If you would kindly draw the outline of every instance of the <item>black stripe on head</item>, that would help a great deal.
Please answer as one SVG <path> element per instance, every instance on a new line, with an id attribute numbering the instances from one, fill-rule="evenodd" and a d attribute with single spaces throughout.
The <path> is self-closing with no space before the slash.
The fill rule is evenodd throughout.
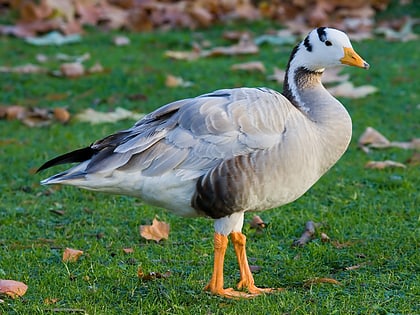
<path id="1" fill-rule="evenodd" d="M 309 40 L 309 34 L 304 40 L 304 46 L 305 46 L 307 51 L 311 52 L 312 50 L 312 46 Z"/>
<path id="2" fill-rule="evenodd" d="M 326 27 L 320 27 L 316 29 L 318 30 L 317 31 L 319 39 L 321 42 L 325 42 L 327 38 L 326 30 L 325 32 Z"/>

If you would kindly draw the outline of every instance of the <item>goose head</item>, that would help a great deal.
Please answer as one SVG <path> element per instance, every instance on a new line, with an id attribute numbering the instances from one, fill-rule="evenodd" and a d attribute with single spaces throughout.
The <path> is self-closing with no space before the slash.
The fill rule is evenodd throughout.
<path id="1" fill-rule="evenodd" d="M 324 27 L 320 27 L 310 32 L 304 40 L 296 47 L 294 56 L 290 60 L 293 65 L 297 67 L 302 67 L 310 71 L 321 72 L 326 68 L 345 64 L 346 65 L 354 66 L 366 69 L 369 69 L 369 64 L 365 61 L 355 52 L 347 35 L 343 32 L 336 29 Z"/>

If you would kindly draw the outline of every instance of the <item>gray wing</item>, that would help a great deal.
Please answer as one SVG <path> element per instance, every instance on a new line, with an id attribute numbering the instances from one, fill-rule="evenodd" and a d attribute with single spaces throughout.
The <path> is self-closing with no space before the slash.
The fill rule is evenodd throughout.
<path id="1" fill-rule="evenodd" d="M 174 102 L 162 107 L 146 116 L 131 128 L 114 134 L 96 142 L 91 147 L 99 152 L 92 157 L 85 170 L 86 173 L 105 172 L 111 172 L 115 170 L 122 170 L 126 172 L 141 172 L 145 176 L 157 176 L 170 172 L 174 172 L 186 179 L 199 177 L 222 162 L 235 157 L 266 149 L 272 147 L 281 141 L 287 118 L 294 108 L 284 96 L 272 90 L 263 88 L 238 88 L 221 90 L 197 97 Z"/>

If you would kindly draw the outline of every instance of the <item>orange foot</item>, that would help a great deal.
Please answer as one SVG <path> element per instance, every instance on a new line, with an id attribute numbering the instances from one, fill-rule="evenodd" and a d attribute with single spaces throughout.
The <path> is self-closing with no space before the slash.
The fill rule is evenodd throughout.
<path id="1" fill-rule="evenodd" d="M 260 288 L 254 285 L 255 284 L 247 285 L 249 284 L 245 285 L 241 280 L 237 285 L 238 289 L 244 289 L 248 292 L 254 296 L 257 296 L 263 294 L 267 294 L 284 291 L 286 289 L 280 288 Z"/>
<path id="2" fill-rule="evenodd" d="M 232 288 L 225 288 L 227 289 L 221 288 L 213 288 L 209 285 L 207 285 L 204 289 L 204 290 L 209 291 L 214 295 L 220 296 L 225 298 L 240 299 L 250 299 L 260 294 L 255 294 L 238 291 L 237 291 Z"/>

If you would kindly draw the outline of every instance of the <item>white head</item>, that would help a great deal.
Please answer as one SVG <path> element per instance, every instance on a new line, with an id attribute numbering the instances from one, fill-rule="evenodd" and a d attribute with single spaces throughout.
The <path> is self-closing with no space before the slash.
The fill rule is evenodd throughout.
<path id="1" fill-rule="evenodd" d="M 300 66 L 312 71 L 321 71 L 325 68 L 345 64 L 368 69 L 369 65 L 353 50 L 349 37 L 343 32 L 332 28 L 320 27 L 310 32 L 306 38 L 300 43 L 294 59 L 295 66 Z"/>

